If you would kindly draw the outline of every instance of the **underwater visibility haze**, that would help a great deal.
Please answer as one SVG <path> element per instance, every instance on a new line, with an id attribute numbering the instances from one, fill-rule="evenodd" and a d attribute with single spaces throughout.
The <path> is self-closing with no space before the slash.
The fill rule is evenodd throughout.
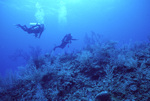
<path id="1" fill-rule="evenodd" d="M 0 46 L 0 101 L 12 101 L 16 100 L 22 101 L 26 100 L 28 101 L 32 100 L 37 101 L 132 101 L 150 101 L 150 25 L 150 0 L 4 0 L 0 0 Z"/>

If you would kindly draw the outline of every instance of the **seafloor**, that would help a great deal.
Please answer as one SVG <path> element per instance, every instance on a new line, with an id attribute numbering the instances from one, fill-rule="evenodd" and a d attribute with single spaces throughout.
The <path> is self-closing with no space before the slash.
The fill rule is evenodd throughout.
<path id="1" fill-rule="evenodd" d="M 41 55 L 31 56 L 26 66 L 22 67 L 19 67 L 17 71 L 8 74 L 8 77 L 1 79 L 0 84 L 0 101 L 105 101 L 96 97 L 103 92 L 107 92 L 112 101 L 150 101 L 150 41 L 118 45 L 119 43 L 112 41 L 101 41 L 95 38 L 94 39 L 87 38 L 87 42 L 86 47 L 76 52 L 60 54 L 56 55 L 52 55 L 52 52 L 44 54 L 46 55 Z M 33 53 L 37 53 L 35 49 Z"/>

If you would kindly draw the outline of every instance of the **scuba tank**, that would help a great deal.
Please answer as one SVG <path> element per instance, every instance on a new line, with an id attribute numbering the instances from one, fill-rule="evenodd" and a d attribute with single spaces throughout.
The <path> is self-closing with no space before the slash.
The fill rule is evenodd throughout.
<path id="1" fill-rule="evenodd" d="M 30 23 L 30 26 L 34 26 L 38 24 L 39 25 L 41 24 L 39 23 Z"/>

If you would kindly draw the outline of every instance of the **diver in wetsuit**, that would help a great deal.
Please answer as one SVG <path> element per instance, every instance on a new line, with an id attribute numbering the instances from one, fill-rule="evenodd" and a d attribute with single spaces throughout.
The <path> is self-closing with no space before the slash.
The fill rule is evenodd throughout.
<path id="1" fill-rule="evenodd" d="M 17 24 L 16 26 L 21 28 L 21 29 L 25 31 L 29 34 L 33 34 L 32 33 L 36 36 L 34 37 L 40 38 L 42 33 L 44 30 L 44 24 L 37 23 L 33 25 L 30 25 L 32 26 L 28 28 L 26 25 L 21 26 L 23 25 Z"/>
<path id="2" fill-rule="evenodd" d="M 73 39 L 71 35 L 71 33 L 70 33 L 66 35 L 65 36 L 62 40 L 62 41 L 61 45 L 54 47 L 53 51 L 54 50 L 57 48 L 62 48 L 63 49 L 66 45 L 70 43 L 71 45 L 71 40 L 76 40 L 78 39 Z"/>

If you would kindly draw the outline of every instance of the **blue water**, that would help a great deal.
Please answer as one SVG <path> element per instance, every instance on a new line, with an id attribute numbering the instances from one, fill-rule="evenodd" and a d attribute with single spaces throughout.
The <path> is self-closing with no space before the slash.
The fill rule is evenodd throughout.
<path id="1" fill-rule="evenodd" d="M 150 33 L 150 11 L 149 13 L 150 8 L 149 3 L 150 5 L 150 0 L 6 0 L 0 0 L 0 30 L 1 28 L 0 37 L 0 71 L 1 75 L 5 75 L 6 71 L 11 70 L 15 70 L 19 66 L 26 64 L 24 60 L 20 58 L 15 61 L 12 60 L 11 56 L 18 50 L 22 50 L 25 52 L 30 52 L 30 46 L 35 47 L 40 47 L 43 53 L 47 53 L 51 51 L 55 45 L 60 44 L 62 39 L 66 34 L 71 33 L 73 37 L 79 39 L 78 41 L 73 41 L 69 48 L 67 47 L 64 49 L 58 49 L 55 53 L 60 53 L 63 51 L 71 52 L 74 50 L 79 50 L 83 48 L 84 44 L 84 37 L 86 33 L 93 31 L 100 34 L 108 39 L 117 41 L 120 43 L 125 43 L 139 41 L 147 41 L 147 37 Z M 20 24 L 29 26 L 30 22 L 41 22 L 45 24 L 45 30 L 42 35 L 40 39 L 36 38 L 32 35 L 30 35 L 18 28 L 16 28 L 15 24 Z"/>

